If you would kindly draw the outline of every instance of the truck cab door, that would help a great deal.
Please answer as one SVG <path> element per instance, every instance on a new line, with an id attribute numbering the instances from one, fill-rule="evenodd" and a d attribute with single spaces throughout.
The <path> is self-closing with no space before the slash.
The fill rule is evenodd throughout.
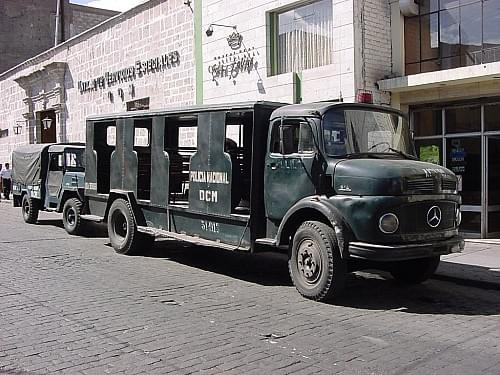
<path id="1" fill-rule="evenodd" d="M 271 124 L 270 140 L 265 162 L 264 183 L 266 216 L 273 221 L 280 221 L 293 204 L 305 197 L 316 194 L 317 186 L 315 166 L 317 166 L 316 149 L 313 134 L 313 129 L 310 124 L 298 119 L 279 119 Z"/>
<path id="2" fill-rule="evenodd" d="M 49 153 L 49 169 L 47 174 L 46 185 L 46 191 L 45 208 L 57 208 L 59 200 L 59 193 L 60 193 L 63 180 L 64 170 L 64 162 L 63 153 Z"/>

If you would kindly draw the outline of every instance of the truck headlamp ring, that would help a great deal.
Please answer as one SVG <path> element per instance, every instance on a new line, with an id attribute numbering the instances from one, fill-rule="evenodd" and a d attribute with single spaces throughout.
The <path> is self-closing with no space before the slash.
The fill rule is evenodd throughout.
<path id="1" fill-rule="evenodd" d="M 399 226 L 399 222 L 398 218 L 395 214 L 391 213 L 387 213 L 383 215 L 382 215 L 379 220 L 379 229 L 385 234 L 392 234 L 398 230 Z"/>

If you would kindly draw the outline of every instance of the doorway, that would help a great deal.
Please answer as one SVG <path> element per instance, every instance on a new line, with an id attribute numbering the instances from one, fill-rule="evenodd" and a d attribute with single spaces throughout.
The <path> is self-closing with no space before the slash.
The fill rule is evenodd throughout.
<path id="1" fill-rule="evenodd" d="M 44 111 L 38 112 L 37 120 L 37 124 L 40 130 L 40 143 L 56 143 L 56 115 L 55 110 L 48 110 Z"/>
<path id="2" fill-rule="evenodd" d="M 486 140 L 485 144 L 486 146 L 485 152 L 486 156 L 486 181 L 485 210 L 485 226 L 484 230 L 488 238 L 496 237 L 497 239 L 500 235 L 500 151 L 500 135 L 485 136 Z"/>

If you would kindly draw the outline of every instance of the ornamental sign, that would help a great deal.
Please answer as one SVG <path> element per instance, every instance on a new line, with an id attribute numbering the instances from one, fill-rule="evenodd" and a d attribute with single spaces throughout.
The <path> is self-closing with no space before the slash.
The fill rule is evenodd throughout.
<path id="1" fill-rule="evenodd" d="M 212 76 L 212 80 L 218 85 L 218 80 L 224 78 L 231 80 L 236 84 L 236 78 L 242 73 L 246 73 L 250 74 L 253 70 L 257 70 L 258 63 L 255 59 L 259 54 L 255 47 L 240 49 L 238 51 L 234 51 L 214 58 L 214 62 L 208 68 L 208 73 Z"/>
<path id="2" fill-rule="evenodd" d="M 110 87 L 116 84 L 133 80 L 144 76 L 150 74 L 170 69 L 180 64 L 180 55 L 178 51 L 173 51 L 157 57 L 144 60 L 136 61 L 134 65 L 112 72 L 105 72 L 104 75 L 85 81 L 78 81 L 78 88 L 80 94 Z"/>

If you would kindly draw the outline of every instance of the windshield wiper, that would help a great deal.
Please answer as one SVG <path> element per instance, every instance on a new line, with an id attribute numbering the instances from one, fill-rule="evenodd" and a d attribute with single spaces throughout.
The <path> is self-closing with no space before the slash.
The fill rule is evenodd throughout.
<path id="1" fill-rule="evenodd" d="M 406 153 L 400 150 L 389 147 L 388 150 L 389 150 L 408 159 L 414 160 L 418 160 L 418 158 L 413 155 Z"/>

